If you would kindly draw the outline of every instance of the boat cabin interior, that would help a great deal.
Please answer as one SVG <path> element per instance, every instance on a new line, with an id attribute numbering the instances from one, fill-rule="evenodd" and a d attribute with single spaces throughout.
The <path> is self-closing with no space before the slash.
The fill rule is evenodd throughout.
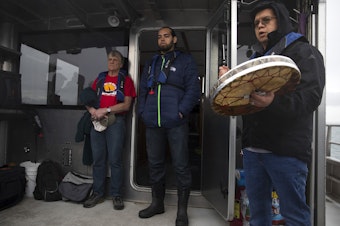
<path id="1" fill-rule="evenodd" d="M 193 55 L 198 66 L 202 93 L 200 103 L 195 107 L 190 116 L 190 140 L 189 144 L 193 179 L 192 205 L 203 206 L 213 202 L 217 207 L 218 211 L 228 219 L 233 211 L 233 189 L 235 185 L 235 169 L 242 167 L 240 159 L 240 134 L 241 122 L 239 117 L 227 117 L 216 114 L 210 107 L 210 96 L 211 88 L 218 79 L 218 66 L 222 64 L 234 66 L 247 60 L 252 53 L 252 44 L 254 43 L 253 24 L 249 17 L 249 12 L 258 0 L 197 0 L 193 1 L 179 0 L 170 1 L 152 0 L 62 0 L 55 1 L 43 0 L 0 0 L 0 165 L 11 163 L 19 164 L 25 161 L 40 162 L 46 159 L 53 159 L 61 163 L 65 171 L 74 171 L 87 175 L 92 175 L 91 166 L 83 164 L 83 154 L 84 142 L 75 142 L 77 124 L 85 110 L 79 99 L 79 94 L 95 79 L 99 72 L 107 70 L 107 53 L 111 50 L 119 50 L 126 59 L 124 66 L 133 80 L 138 91 L 138 87 L 141 70 L 157 51 L 157 30 L 163 26 L 169 26 L 175 29 L 178 39 L 177 48 Z M 145 200 L 150 194 L 145 143 L 144 126 L 136 113 L 137 98 L 128 116 L 128 134 L 125 144 L 124 160 L 126 197 L 132 200 Z M 315 14 L 316 7 L 312 7 L 317 1 L 287 0 L 283 1 L 289 9 L 292 21 L 298 31 L 303 32 L 307 37 L 311 37 L 311 24 L 307 23 L 307 18 Z M 176 193 L 175 175 L 171 167 L 171 159 L 169 154 L 168 161 L 167 193 L 170 197 Z"/>

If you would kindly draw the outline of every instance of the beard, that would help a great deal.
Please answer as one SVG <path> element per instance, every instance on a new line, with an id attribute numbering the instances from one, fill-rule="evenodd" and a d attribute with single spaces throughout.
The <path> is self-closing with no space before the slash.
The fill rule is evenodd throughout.
<path id="1" fill-rule="evenodd" d="M 167 52 L 171 50 L 174 46 L 174 43 L 169 43 L 171 44 L 159 46 L 159 51 L 162 52 Z"/>

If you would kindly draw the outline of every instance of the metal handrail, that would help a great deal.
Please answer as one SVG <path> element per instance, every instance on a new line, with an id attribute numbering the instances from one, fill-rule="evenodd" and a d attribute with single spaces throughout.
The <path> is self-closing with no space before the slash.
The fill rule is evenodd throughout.
<path id="1" fill-rule="evenodd" d="M 332 128 L 336 127 L 340 127 L 340 125 L 334 124 L 327 124 L 326 127 L 327 128 L 326 133 L 326 157 L 332 156 L 331 155 L 331 145 L 340 145 L 340 142 L 336 142 L 331 140 L 332 136 Z"/>

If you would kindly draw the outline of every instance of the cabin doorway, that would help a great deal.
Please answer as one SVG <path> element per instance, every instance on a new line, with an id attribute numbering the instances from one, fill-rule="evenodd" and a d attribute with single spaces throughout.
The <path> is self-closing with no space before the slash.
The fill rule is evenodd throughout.
<path id="1" fill-rule="evenodd" d="M 192 174 L 192 190 L 200 191 L 201 187 L 201 155 L 202 157 L 201 138 L 202 131 L 201 122 L 201 107 L 199 103 L 192 111 L 190 115 L 189 126 L 189 145 L 190 159 Z M 203 84 L 205 74 L 206 34 L 206 30 L 202 29 L 193 30 L 179 29 L 175 28 L 177 37 L 178 39 L 177 48 L 187 53 L 192 54 L 198 67 L 199 75 Z M 145 127 L 141 119 L 137 119 L 136 128 L 136 144 L 134 167 L 134 182 L 137 187 L 150 187 L 148 164 L 145 140 Z M 158 30 L 149 30 L 140 32 L 138 41 L 139 45 L 137 48 L 140 54 L 139 61 L 139 80 L 144 67 L 157 51 L 157 34 Z M 169 147 L 164 147 L 167 153 L 166 164 L 167 171 L 166 182 L 166 188 L 169 190 L 176 190 L 176 176 L 171 163 L 171 157 Z"/>

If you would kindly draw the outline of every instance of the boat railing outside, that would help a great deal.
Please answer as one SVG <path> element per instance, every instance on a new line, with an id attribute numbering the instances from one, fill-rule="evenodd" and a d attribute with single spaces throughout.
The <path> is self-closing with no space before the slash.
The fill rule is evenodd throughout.
<path id="1" fill-rule="evenodd" d="M 326 184 L 326 195 L 330 198 L 339 203 L 340 203 L 340 125 L 327 125 L 326 128 Z"/>

